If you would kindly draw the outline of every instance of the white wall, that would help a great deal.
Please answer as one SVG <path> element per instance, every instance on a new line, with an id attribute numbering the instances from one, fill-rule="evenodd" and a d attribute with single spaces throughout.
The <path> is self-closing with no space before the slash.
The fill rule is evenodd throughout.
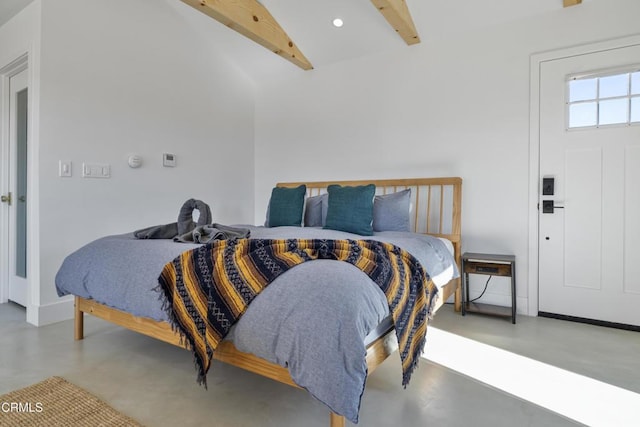
<path id="1" fill-rule="evenodd" d="M 386 53 L 331 65 L 301 74 L 296 71 L 260 83 L 256 103 L 256 222 L 262 222 L 271 187 L 278 181 L 419 177 L 428 176 L 459 176 L 463 177 L 463 251 L 511 253 L 517 257 L 517 289 L 519 312 L 527 311 L 528 282 L 529 96 L 530 54 L 542 51 L 632 34 L 639 31 L 640 2 L 636 0 L 593 1 L 574 7 L 549 11 L 545 5 L 532 17 L 503 23 L 430 40 L 423 38 L 421 44 Z M 487 299 L 491 302 L 509 305 L 508 282 L 497 279 Z M 471 284 L 475 289 L 481 285 L 478 281 Z"/>
<path id="2" fill-rule="evenodd" d="M 191 197 L 203 200 L 211 205 L 214 221 L 223 223 L 252 222 L 254 185 L 253 162 L 254 87 L 252 83 L 185 22 L 168 2 L 153 0 L 58 0 L 42 2 L 41 100 L 39 161 L 40 207 L 40 306 L 52 308 L 60 302 L 55 292 L 54 277 L 65 255 L 99 236 L 132 231 L 141 227 L 175 221 L 182 203 Z M 82 162 L 107 163 L 111 165 L 111 179 L 88 179 L 80 177 Z M 73 161 L 73 177 L 58 178 L 58 160 Z M 160 161 L 163 151 L 177 155 L 177 168 L 163 168 Z M 145 163 L 138 169 L 128 168 L 127 158 L 132 152 L 141 155 Z M 71 316 L 65 303 L 64 315 Z"/>
<path id="3" fill-rule="evenodd" d="M 39 2 L 34 2 L 24 9 L 4 25 L 0 26 L 0 69 L 8 64 L 32 48 L 34 44 L 39 41 L 39 10 L 40 12 Z"/>

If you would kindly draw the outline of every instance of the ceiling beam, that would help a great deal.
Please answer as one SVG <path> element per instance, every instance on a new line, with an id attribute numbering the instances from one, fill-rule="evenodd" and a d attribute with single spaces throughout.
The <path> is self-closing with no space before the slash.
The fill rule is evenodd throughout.
<path id="1" fill-rule="evenodd" d="M 582 0 L 563 0 L 563 4 L 565 8 L 566 7 L 577 5 L 582 3 Z"/>
<path id="2" fill-rule="evenodd" d="M 312 65 L 292 41 L 266 8 L 258 0 L 180 0 L 270 50 L 305 70 L 313 69 Z"/>
<path id="3" fill-rule="evenodd" d="M 420 39 L 405 0 L 370 0 L 382 14 L 389 23 L 408 45 L 416 44 L 420 42 Z"/>

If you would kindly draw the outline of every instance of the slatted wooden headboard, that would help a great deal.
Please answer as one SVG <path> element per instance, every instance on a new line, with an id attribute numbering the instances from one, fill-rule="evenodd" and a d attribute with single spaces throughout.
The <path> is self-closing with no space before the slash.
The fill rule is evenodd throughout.
<path id="1" fill-rule="evenodd" d="M 412 196 L 412 227 L 414 232 L 429 234 L 449 239 L 454 245 L 459 244 L 461 237 L 461 195 L 462 179 L 458 177 L 442 178 L 389 179 L 381 180 L 330 181 L 314 182 L 277 183 L 278 187 L 294 187 L 304 184 L 307 188 L 308 197 L 325 193 L 328 186 L 334 184 L 353 186 L 372 184 L 376 184 L 376 194 L 386 194 L 410 188 Z"/>
<path id="2" fill-rule="evenodd" d="M 446 177 L 444 178 L 423 178 L 401 179 L 336 181 L 278 183 L 278 187 L 296 187 L 303 184 L 307 186 L 307 196 L 313 196 L 325 193 L 327 186 L 334 184 L 346 186 L 354 186 L 372 184 L 376 184 L 376 194 L 387 194 L 409 188 L 411 192 L 412 209 L 411 214 L 412 228 L 414 232 L 428 234 L 448 239 L 453 243 L 456 262 L 460 268 L 461 257 L 461 213 L 462 179 L 458 177 Z"/>

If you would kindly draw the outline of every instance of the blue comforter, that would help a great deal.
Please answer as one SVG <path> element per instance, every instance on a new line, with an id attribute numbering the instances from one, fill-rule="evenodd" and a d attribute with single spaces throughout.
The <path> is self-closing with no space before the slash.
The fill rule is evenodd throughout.
<path id="1" fill-rule="evenodd" d="M 359 269 L 345 262 L 328 260 L 316 260 L 292 268 L 274 281 L 258 295 L 228 335 L 240 351 L 251 353 L 271 362 L 287 367 L 293 380 L 336 413 L 356 423 L 367 374 L 365 340 L 368 334 L 390 314 L 384 293 Z M 56 287 L 60 296 L 71 294 L 87 298 L 135 315 L 163 321 L 168 320 L 157 291 L 158 277 L 163 267 L 181 253 L 199 245 L 174 242 L 170 240 L 137 240 L 130 234 L 104 237 L 88 244 L 66 258 L 56 276 Z M 452 256 L 442 241 L 431 236 L 400 232 L 380 232 L 366 238 L 389 242 L 401 247 L 418 259 L 430 276 L 435 276 L 453 265 L 455 278 L 458 273 Z M 344 232 L 315 228 L 285 227 L 266 228 L 250 226 L 251 237 L 271 239 L 301 238 L 358 239 L 363 237 Z"/>

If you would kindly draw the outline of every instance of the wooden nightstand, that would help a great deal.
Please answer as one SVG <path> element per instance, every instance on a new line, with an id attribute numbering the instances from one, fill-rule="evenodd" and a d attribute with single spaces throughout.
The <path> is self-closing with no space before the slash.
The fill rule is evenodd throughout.
<path id="1" fill-rule="evenodd" d="M 516 324 L 516 295 L 515 272 L 515 256 L 511 255 L 506 255 L 475 253 L 469 253 L 467 252 L 462 255 L 462 269 L 463 273 L 462 282 L 462 313 L 463 317 L 467 312 L 472 312 L 498 316 L 503 317 L 511 317 L 512 323 Z M 507 277 L 511 277 L 511 289 L 512 303 L 511 308 L 481 303 L 470 302 L 469 291 L 469 274 L 476 274 Z"/>

